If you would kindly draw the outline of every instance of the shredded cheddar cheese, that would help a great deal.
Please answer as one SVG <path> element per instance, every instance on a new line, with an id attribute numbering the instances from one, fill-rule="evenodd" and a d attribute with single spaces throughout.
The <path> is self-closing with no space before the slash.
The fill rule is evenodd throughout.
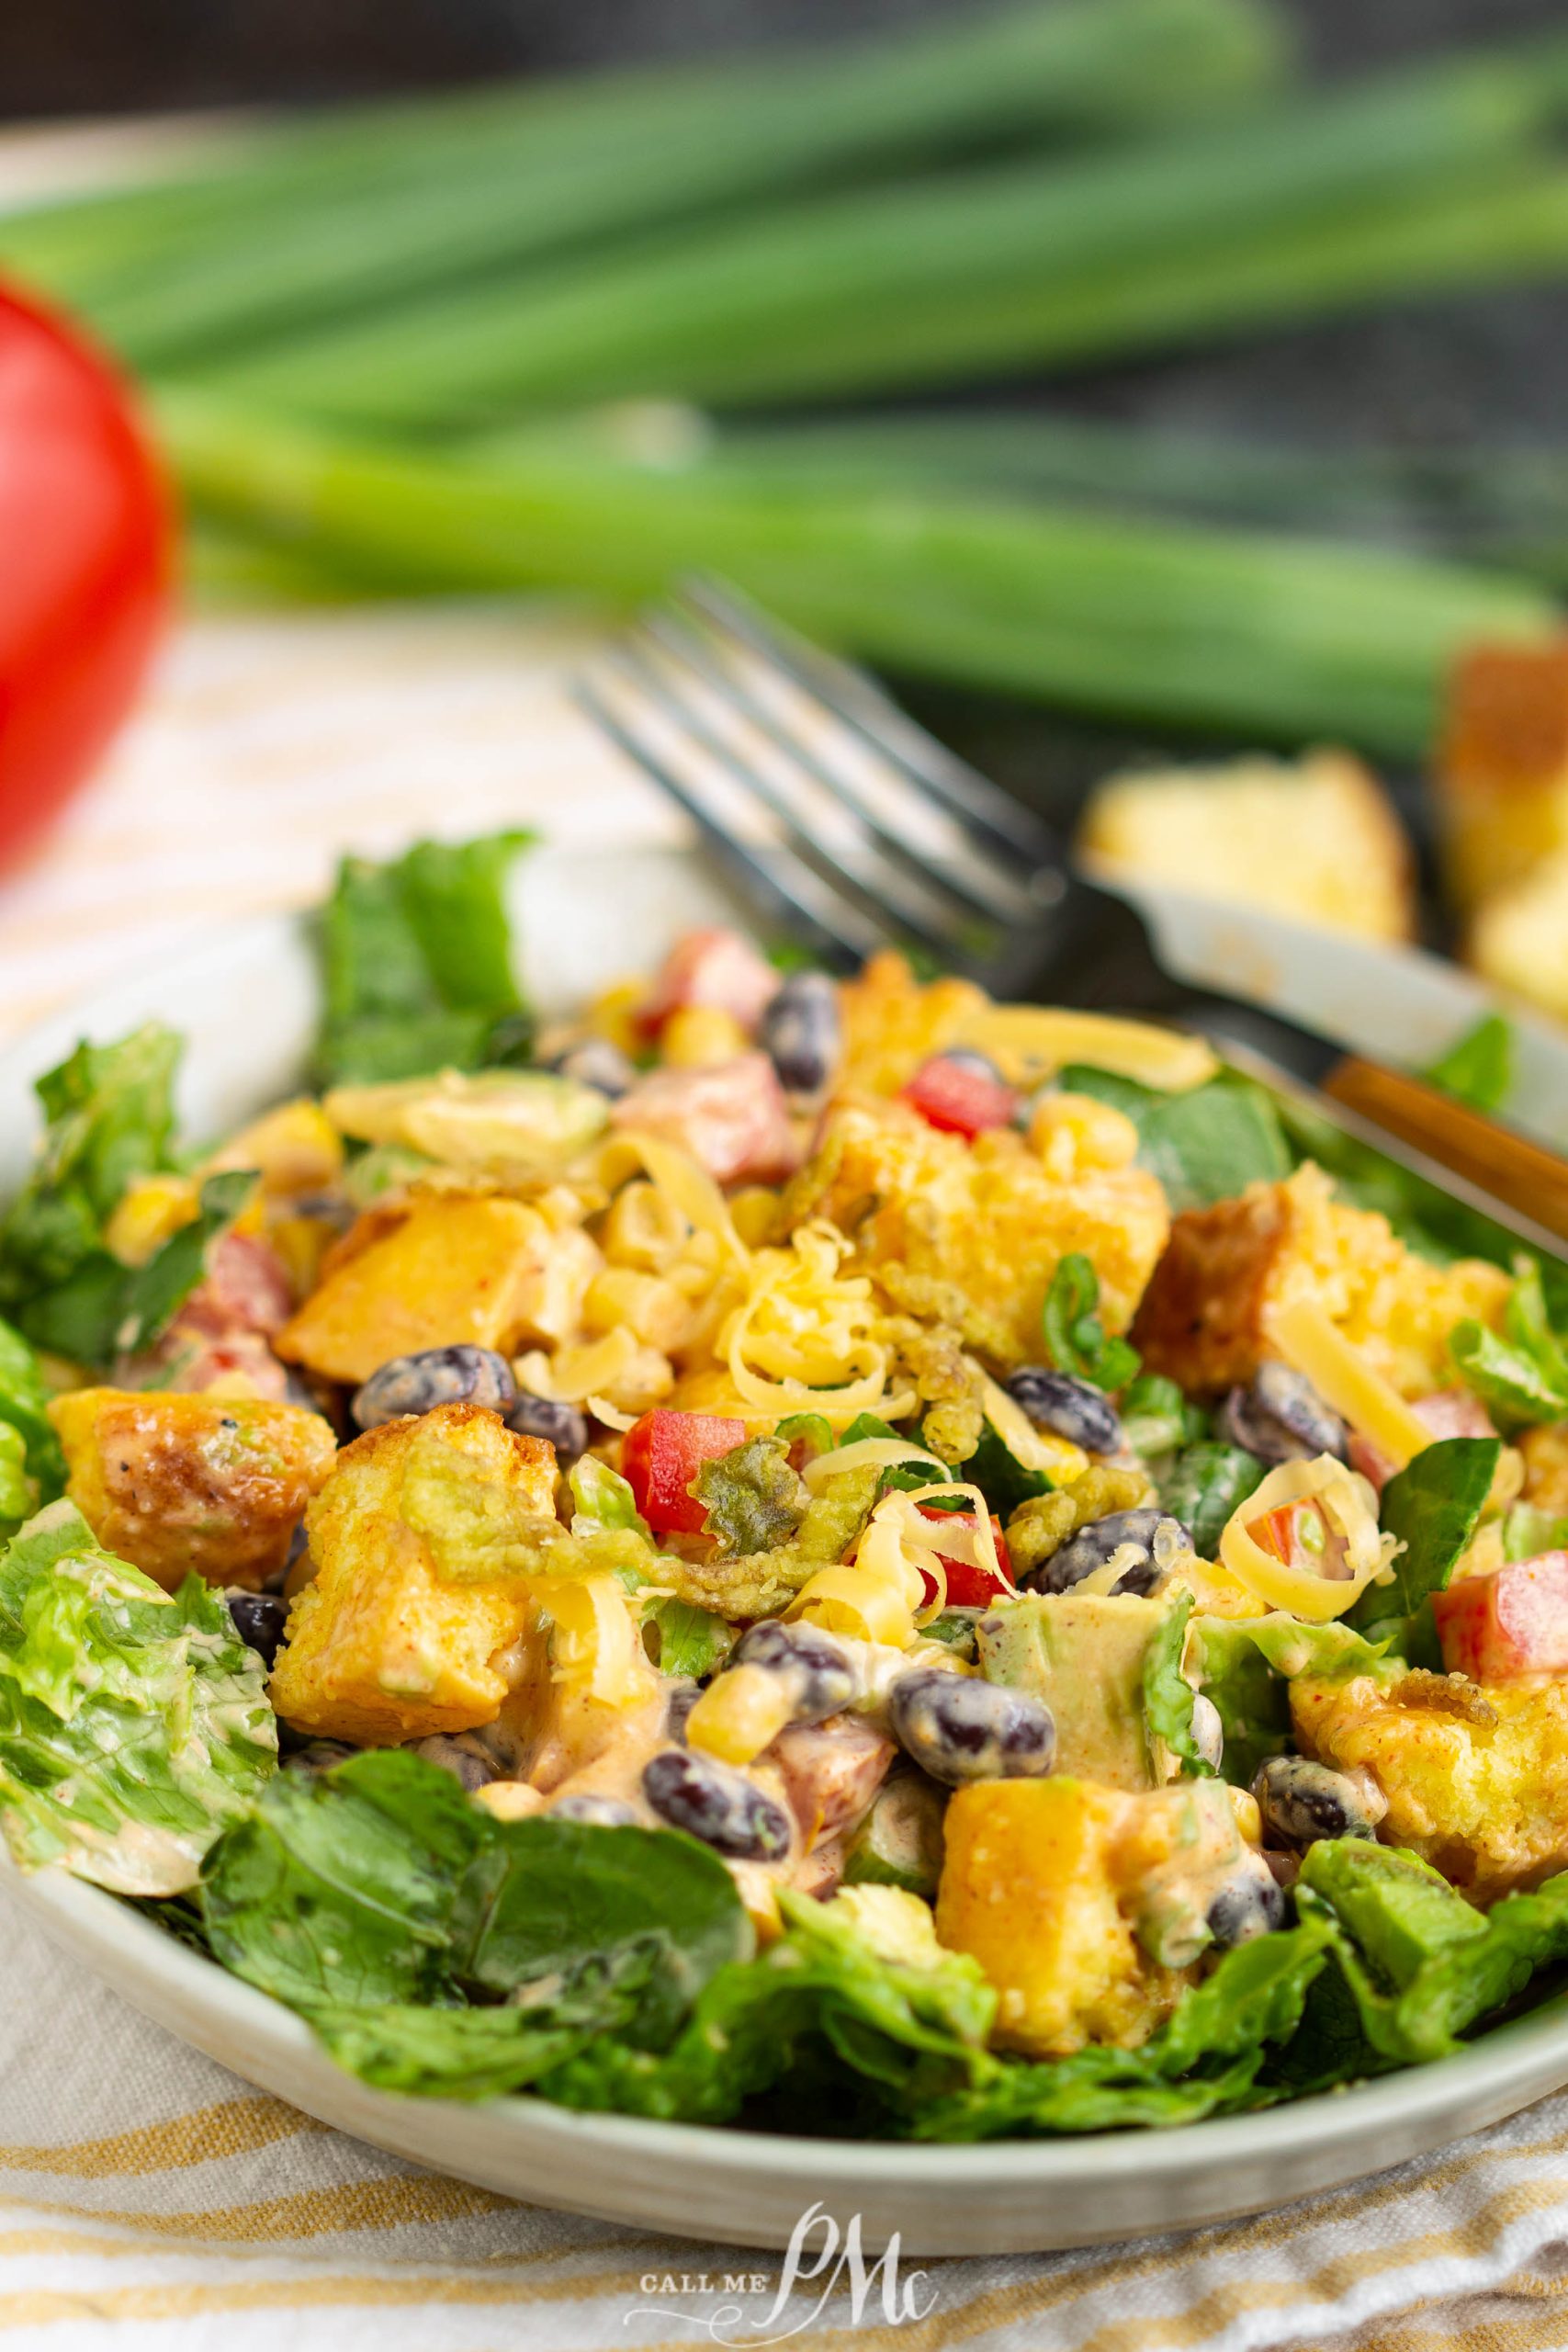
<path id="1" fill-rule="evenodd" d="M 1319 1395 L 1400 1469 L 1432 1442 L 1432 1431 L 1344 1336 L 1317 1302 L 1300 1297 L 1275 1307 L 1269 1317 L 1269 1335 L 1286 1360 L 1311 1381 Z"/>
<path id="2" fill-rule="evenodd" d="M 1280 1464 L 1235 1511 L 1222 1533 L 1220 1551 L 1223 1566 L 1269 1608 L 1280 1610 L 1310 1623 L 1325 1623 L 1344 1615 L 1371 1583 L 1391 1580 L 1391 1562 L 1401 1547 L 1394 1536 L 1379 1532 L 1376 1498 L 1370 1483 L 1326 1453 L 1310 1461 L 1295 1460 Z M 1309 1499 L 1316 1501 L 1331 1529 L 1344 1539 L 1348 1577 L 1326 1577 L 1283 1561 L 1263 1548 L 1250 1532 L 1250 1527 L 1281 1506 Z"/>

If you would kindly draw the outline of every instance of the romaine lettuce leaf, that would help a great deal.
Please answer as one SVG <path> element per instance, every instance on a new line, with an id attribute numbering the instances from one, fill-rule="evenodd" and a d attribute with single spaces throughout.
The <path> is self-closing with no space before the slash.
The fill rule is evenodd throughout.
<path id="1" fill-rule="evenodd" d="M 208 1848 L 261 1789 L 276 1760 L 276 1728 L 258 1661 L 240 1640 L 222 1599 L 193 1577 L 173 1596 L 99 1546 L 75 1506 L 60 1499 L 25 1526 L 0 1555 L 0 1822 L 15 1858 L 27 1867 L 55 1860 L 118 1893 L 148 1896 L 174 1894 L 196 1884 Z"/>
<path id="2" fill-rule="evenodd" d="M 201 1187 L 198 1216 L 175 1232 L 141 1267 L 130 1267 L 104 1249 L 95 1248 L 62 1283 L 29 1301 L 20 1312 L 25 1331 L 38 1346 L 79 1363 L 103 1367 L 117 1356 L 137 1354 L 157 1338 L 204 1276 L 209 1246 L 244 1207 L 257 1181 L 254 1171 L 230 1170 L 210 1176 Z"/>
<path id="3" fill-rule="evenodd" d="M 39 1507 L 58 1498 L 65 1481 L 65 1465 L 60 1443 L 48 1415 L 49 1396 L 37 1358 L 25 1339 L 10 1325 L 0 1319 L 0 1451 L 3 1454 L 3 1489 L 0 1493 L 0 1538 L 7 1537 Z"/>
<path id="4" fill-rule="evenodd" d="M 1179 1758 L 1185 1772 L 1200 1777 L 1213 1777 L 1217 1769 L 1201 1755 L 1192 1726 L 1193 1704 L 1197 1692 L 1180 1671 L 1194 1597 L 1184 1591 L 1160 1623 L 1145 1652 L 1142 1690 L 1145 1732 L 1151 1743 L 1157 1738 Z"/>
<path id="5" fill-rule="evenodd" d="M 727 1657 L 736 1639 L 735 1631 L 722 1616 L 671 1594 L 646 1602 L 642 1614 L 643 1628 L 653 1627 L 657 1635 L 657 1665 L 663 1675 L 701 1678 L 711 1674 Z"/>
<path id="6" fill-rule="evenodd" d="M 169 1166 L 174 1121 L 173 1087 L 181 1043 L 172 1031 L 150 1023 L 107 1046 L 82 1041 L 65 1061 L 36 1081 L 46 1126 L 32 1172 L 0 1220 L 0 1301 L 26 1328 L 26 1305 L 66 1281 L 100 1250 L 103 1225 L 132 1181 Z"/>
<path id="7" fill-rule="evenodd" d="M 509 866 L 533 837 L 525 831 L 508 831 L 460 843 L 423 842 L 386 865 L 355 857 L 344 860 L 321 922 L 325 1009 L 315 1057 L 316 1075 L 322 1084 L 409 1079 L 446 1066 L 472 1069 L 513 1054 L 523 1006 L 513 965 L 503 892 Z"/>
<path id="8" fill-rule="evenodd" d="M 1049 1361 L 1056 1369 L 1112 1392 L 1125 1386 L 1138 1372 L 1141 1359 L 1127 1341 L 1106 1334 L 1099 1313 L 1100 1282 L 1092 1261 L 1082 1252 L 1064 1255 L 1055 1270 L 1043 1307 L 1043 1336 Z"/>
<path id="9" fill-rule="evenodd" d="M 1198 1686 L 1219 1710 L 1224 1733 L 1224 1773 L 1234 1784 L 1248 1786 L 1261 1762 L 1290 1744 L 1290 1713 L 1286 1683 L 1297 1674 L 1333 1679 L 1385 1672 L 1382 1649 L 1340 1622 L 1309 1625 L 1283 1612 L 1269 1612 L 1258 1618 L 1235 1620 L 1203 1615 L 1192 1619 L 1190 1661 Z"/>
<path id="10" fill-rule="evenodd" d="M 1551 1326 L 1540 1264 L 1522 1258 L 1516 1261 L 1517 1279 L 1505 1311 L 1503 1334 L 1497 1334 L 1473 1318 L 1459 1323 L 1450 1337 L 1450 1351 L 1468 1387 L 1486 1404 L 1503 1426 L 1553 1419 L 1568 1414 L 1568 1348 Z"/>
<path id="11" fill-rule="evenodd" d="M 517 2092 L 591 2043 L 626 2026 L 636 2014 L 651 1962 L 647 1952 L 632 1948 L 564 1982 L 548 1979 L 505 2005 L 479 2007 L 395 2002 L 365 2007 L 315 2007 L 309 2012 L 311 2027 L 336 2063 L 380 2089 L 468 2100 Z"/>

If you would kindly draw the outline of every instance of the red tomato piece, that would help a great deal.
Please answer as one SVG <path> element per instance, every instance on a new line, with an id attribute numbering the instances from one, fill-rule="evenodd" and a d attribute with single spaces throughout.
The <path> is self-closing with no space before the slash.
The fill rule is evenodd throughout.
<path id="1" fill-rule="evenodd" d="M 739 933 L 716 926 L 686 933 L 672 946 L 654 981 L 649 995 L 637 1014 L 637 1026 L 651 1038 L 674 1011 L 690 1006 L 712 1007 L 730 1013 L 751 1035 L 780 984 L 780 973 Z"/>
<path id="2" fill-rule="evenodd" d="M 945 1056 L 934 1057 L 923 1064 L 903 1090 L 903 1096 L 934 1128 L 971 1138 L 983 1131 L 1010 1125 L 1015 1114 L 1018 1099 L 1014 1091 L 978 1069 Z"/>
<path id="3" fill-rule="evenodd" d="M 103 358 L 62 321 L 14 293 L 0 291 L 0 861 L 35 840 L 86 775 L 131 707 L 167 615 L 174 528 L 170 501 L 123 384 Z"/>
<path id="4" fill-rule="evenodd" d="M 1500 1682 L 1527 1674 L 1568 1672 L 1568 1551 L 1555 1550 L 1483 1575 L 1467 1577 L 1433 1596 L 1433 1611 L 1446 1667 L 1481 1682 Z"/>
<path id="5" fill-rule="evenodd" d="M 643 1415 L 625 1435 L 621 1469 L 631 1487 L 638 1512 L 657 1532 L 702 1533 L 706 1514 L 705 1504 L 687 1491 L 702 1464 L 729 1453 L 746 1441 L 747 1426 L 742 1419 L 656 1408 Z"/>
<path id="6" fill-rule="evenodd" d="M 990 1521 L 1003 1578 L 1000 1585 L 984 1569 L 970 1563 L 953 1560 L 938 1550 L 947 1575 L 946 1604 L 955 1607 L 987 1607 L 1002 1593 L 1015 1589 L 1010 1557 L 999 1519 L 991 1513 Z M 977 1522 L 974 1512 L 947 1512 L 919 1505 L 920 1516 L 932 1521 L 974 1529 Z M 931 1598 L 931 1581 L 928 1577 L 927 1601 Z"/>

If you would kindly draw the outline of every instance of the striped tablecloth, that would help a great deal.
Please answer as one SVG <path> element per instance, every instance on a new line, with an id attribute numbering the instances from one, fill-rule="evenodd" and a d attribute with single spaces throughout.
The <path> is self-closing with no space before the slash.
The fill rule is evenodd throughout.
<path id="1" fill-rule="evenodd" d="M 0 2340 L 18 2346 L 270 2352 L 280 2336 L 338 2352 L 538 2352 L 789 2340 L 922 2352 L 958 2343 L 998 2352 L 1210 2352 L 1340 2344 L 1384 2352 L 1502 2352 L 1568 2345 L 1568 2098 L 1557 2098 L 1434 2160 L 1269 2217 L 1172 2239 L 1064 2256 L 926 2264 L 904 2323 L 804 2289 L 773 2319 L 779 2258 L 649 2238 L 509 2203 L 351 2143 L 236 2080 L 133 2014 L 110 1989 L 50 1950 L 28 1921 L 0 1908 Z M 658 838 L 671 829 L 665 810 L 594 739 L 560 694 L 561 666 L 581 640 L 564 619 L 400 610 L 202 621 L 174 646 L 151 707 L 38 863 L 0 888 L 0 1027 L 15 1028 L 60 998 L 149 961 L 205 923 L 316 896 L 342 846 L 390 847 L 421 829 L 468 830 L 523 820 L 581 842 Z M 727 2273 L 764 2280 L 715 2338 Z"/>

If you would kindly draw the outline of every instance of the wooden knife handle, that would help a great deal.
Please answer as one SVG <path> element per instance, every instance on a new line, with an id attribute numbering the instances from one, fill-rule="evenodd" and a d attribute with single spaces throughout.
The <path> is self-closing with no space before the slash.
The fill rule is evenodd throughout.
<path id="1" fill-rule="evenodd" d="M 1321 1082 L 1325 1094 L 1568 1242 L 1568 1159 L 1413 1077 L 1352 1056 L 1337 1065 Z"/>

